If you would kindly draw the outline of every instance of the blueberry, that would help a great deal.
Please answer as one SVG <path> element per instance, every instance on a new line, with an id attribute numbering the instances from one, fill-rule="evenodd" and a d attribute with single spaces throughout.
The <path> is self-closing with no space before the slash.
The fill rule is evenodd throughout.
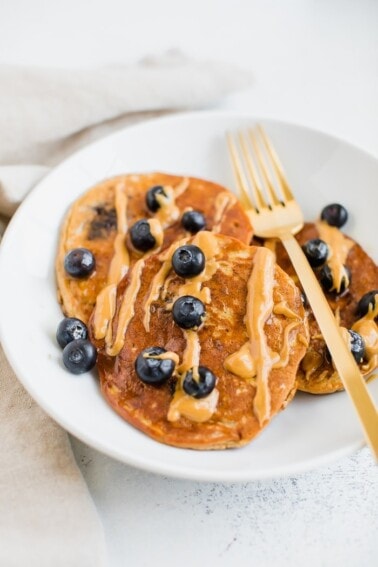
<path id="1" fill-rule="evenodd" d="M 352 330 L 348 330 L 350 337 L 350 347 L 351 353 L 358 364 L 362 363 L 365 353 L 365 344 L 363 339 L 360 334 Z M 331 363 L 332 357 L 329 351 L 328 346 L 325 353 L 327 361 Z"/>
<path id="2" fill-rule="evenodd" d="M 323 240 L 319 239 L 313 239 L 308 241 L 304 244 L 302 248 L 311 266 L 315 268 L 319 267 L 324 264 L 327 258 L 329 253 L 329 249 L 327 245 Z"/>
<path id="3" fill-rule="evenodd" d="M 340 228 L 347 222 L 348 218 L 348 213 L 346 208 L 339 204 L 335 203 L 324 207 L 321 213 L 321 219 L 325 221 L 330 225 Z"/>
<path id="4" fill-rule="evenodd" d="M 351 337 L 350 346 L 352 355 L 357 363 L 362 363 L 365 353 L 365 344 L 363 339 L 360 334 L 352 330 L 348 330 Z"/>
<path id="5" fill-rule="evenodd" d="M 203 398 L 209 395 L 213 390 L 215 386 L 216 382 L 216 377 L 208 368 L 203 366 L 198 366 L 199 380 L 198 382 L 194 379 L 192 370 L 186 373 L 183 383 L 183 389 L 185 393 L 197 399 Z"/>
<path id="6" fill-rule="evenodd" d="M 369 312 L 369 308 L 373 309 L 374 311 L 375 307 L 375 296 L 378 295 L 378 290 L 374 290 L 367 293 L 362 297 L 358 303 L 357 308 L 357 314 L 360 318 L 364 316 Z"/>
<path id="7" fill-rule="evenodd" d="M 320 277 L 320 282 L 324 290 L 328 292 L 333 291 L 337 291 L 333 289 L 334 286 L 332 274 L 331 270 L 327 264 L 321 268 L 319 275 Z M 344 293 L 347 288 L 347 283 L 344 277 L 341 282 L 340 290 L 338 290 L 336 294 L 340 294 Z M 348 267 L 344 266 L 348 276 L 349 284 L 351 280 L 351 273 Z"/>
<path id="8" fill-rule="evenodd" d="M 145 197 L 147 208 L 152 212 L 156 212 L 161 206 L 157 198 L 156 197 L 157 195 L 161 195 L 165 197 L 167 197 L 167 196 L 164 190 L 163 186 L 155 186 L 150 188 L 147 192 Z"/>
<path id="9" fill-rule="evenodd" d="M 158 385 L 169 379 L 173 374 L 175 367 L 175 362 L 171 359 L 159 359 L 146 357 L 143 355 L 150 355 L 154 356 L 162 354 L 166 352 L 166 350 L 160 347 L 150 347 L 145 349 L 140 353 L 135 362 L 135 369 L 138 376 L 144 383 Z"/>
<path id="10" fill-rule="evenodd" d="M 134 247 L 138 250 L 145 252 L 155 247 L 156 241 L 154 237 L 151 233 L 150 225 L 146 219 L 143 219 L 138 221 L 131 227 L 130 231 L 130 235 L 131 241 Z"/>
<path id="11" fill-rule="evenodd" d="M 192 329 L 200 326 L 205 316 L 205 307 L 201 300 L 192 296 L 182 296 L 175 301 L 172 312 L 175 323 L 185 329 Z"/>
<path id="12" fill-rule="evenodd" d="M 86 326 L 80 319 L 74 318 L 64 318 L 60 323 L 57 329 L 56 336 L 57 341 L 62 349 L 69 343 L 75 340 L 80 339 L 87 339 L 88 331 Z"/>
<path id="13" fill-rule="evenodd" d="M 70 372 L 74 374 L 80 374 L 88 371 L 93 368 L 96 362 L 97 354 L 96 348 L 94 346 L 91 342 L 85 339 L 79 339 L 72 341 L 66 345 L 63 351 L 63 363 Z"/>
<path id="14" fill-rule="evenodd" d="M 201 212 L 197 211 L 186 211 L 183 215 L 181 220 L 182 224 L 185 229 L 193 234 L 197 232 L 206 228 L 206 220 L 204 216 Z"/>
<path id="15" fill-rule="evenodd" d="M 185 245 L 176 249 L 172 258 L 172 266 L 177 275 L 184 277 L 193 277 L 198 275 L 205 269 L 205 257 L 203 252 L 198 246 L 192 245 Z"/>
<path id="16" fill-rule="evenodd" d="M 76 248 L 67 253 L 64 260 L 64 267 L 66 272 L 71 276 L 77 278 L 83 278 L 88 276 L 92 273 L 95 268 L 96 264 L 95 259 L 91 251 L 85 248 Z"/>

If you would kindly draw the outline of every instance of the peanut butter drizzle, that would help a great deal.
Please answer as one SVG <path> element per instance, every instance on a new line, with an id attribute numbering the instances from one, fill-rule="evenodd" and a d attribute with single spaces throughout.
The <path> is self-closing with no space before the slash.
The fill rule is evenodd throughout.
<path id="1" fill-rule="evenodd" d="M 368 313 L 353 324 L 352 330 L 360 334 L 364 341 L 365 345 L 365 358 L 367 362 L 366 364 L 362 366 L 362 370 L 366 373 L 373 371 L 378 365 L 378 326 L 375 321 L 375 319 L 378 315 L 378 294 L 375 295 L 375 306 L 374 310 L 370 304 Z"/>
<path id="2" fill-rule="evenodd" d="M 163 262 L 159 270 L 154 277 L 151 284 L 149 294 L 144 304 L 144 312 L 143 325 L 147 333 L 150 329 L 150 310 L 152 303 L 158 299 L 161 291 L 165 283 L 172 266 L 171 263 L 172 257 L 176 249 L 184 244 L 188 241 L 188 237 L 173 244 L 166 250 L 160 254 L 159 259 L 163 261 Z"/>
<path id="3" fill-rule="evenodd" d="M 198 369 L 200 358 L 200 344 L 198 334 L 196 331 L 190 330 L 183 330 L 184 335 L 186 339 L 186 346 L 183 355 L 182 363 L 180 365 L 177 369 L 178 374 L 183 377 L 189 370 L 193 369 L 193 375 L 195 379 L 198 379 Z"/>
<path id="4" fill-rule="evenodd" d="M 269 238 L 264 241 L 264 246 L 270 250 L 274 255 L 276 261 L 276 249 L 278 241 L 277 239 L 273 238 Z"/>
<path id="5" fill-rule="evenodd" d="M 217 195 L 215 201 L 215 205 L 216 209 L 214 217 L 214 224 L 212 230 L 213 233 L 219 233 L 220 229 L 223 219 L 223 217 L 226 212 L 236 201 L 236 197 L 232 193 L 226 192 L 222 192 Z"/>
<path id="6" fill-rule="evenodd" d="M 316 351 L 309 350 L 305 355 L 301 363 L 301 367 L 305 373 L 305 380 L 309 380 L 311 376 L 316 370 L 316 369 L 320 367 L 323 362 L 323 356 Z"/>
<path id="7" fill-rule="evenodd" d="M 208 421 L 216 409 L 219 393 L 216 388 L 207 396 L 201 399 L 197 399 L 186 394 L 182 388 L 182 382 L 187 372 L 192 369 L 194 379 L 198 381 L 199 377 L 198 369 L 200 360 L 200 343 L 198 333 L 193 330 L 183 330 L 183 334 L 186 339 L 186 347 L 183 354 L 183 359 L 181 365 L 177 368 L 177 372 L 180 378 L 177 384 L 176 391 L 170 405 L 167 417 L 168 421 L 177 421 L 182 415 L 194 421 L 199 422 Z M 219 251 L 219 247 L 217 239 L 212 232 L 204 231 L 200 231 L 192 241 L 196 245 L 202 250 L 205 256 L 205 267 L 202 273 L 191 279 L 180 287 L 179 292 L 179 297 L 188 294 L 203 300 L 204 296 L 201 287 L 203 283 L 211 278 L 218 268 L 215 258 Z"/>
<path id="8" fill-rule="evenodd" d="M 302 333 L 298 333 L 297 337 L 297 341 L 302 344 L 307 348 L 309 345 L 309 341 Z"/>
<path id="9" fill-rule="evenodd" d="M 165 195 L 160 194 L 156 194 L 156 198 L 160 206 L 154 217 L 159 220 L 163 229 L 170 225 L 180 217 L 180 209 L 176 206 L 175 201 L 189 186 L 189 178 L 183 178 L 183 180 L 174 188 L 170 186 L 164 186 L 164 191 Z"/>
<path id="10" fill-rule="evenodd" d="M 338 228 L 329 225 L 323 221 L 318 221 L 316 224 L 320 238 L 327 243 L 330 252 L 327 261 L 327 263 L 332 273 L 333 281 L 333 290 L 340 291 L 343 279 L 345 280 L 347 289 L 349 282 L 349 278 L 344 266 L 347 257 L 350 250 L 354 245 L 353 241 L 346 238 Z"/>
<path id="11" fill-rule="evenodd" d="M 127 196 L 124 191 L 124 183 L 118 183 L 115 189 L 115 204 L 117 219 L 117 234 L 114 241 L 114 254 L 109 267 L 107 280 L 108 284 L 100 293 L 97 298 L 94 313 L 93 326 L 95 338 L 99 340 L 106 337 L 107 343 L 111 343 L 111 327 L 110 322 L 115 314 L 116 302 L 115 289 L 117 284 L 128 271 L 130 261 L 128 251 L 125 242 L 125 237 L 128 229 L 127 222 Z"/>
<path id="12" fill-rule="evenodd" d="M 165 360 L 169 359 L 173 360 L 176 366 L 179 364 L 179 357 L 176 352 L 171 351 L 167 351 L 158 355 L 154 355 L 146 353 L 143 356 L 143 358 L 161 360 Z"/>
<path id="13" fill-rule="evenodd" d="M 95 338 L 98 340 L 103 339 L 106 337 L 109 326 L 109 322 L 114 315 L 116 304 L 116 284 L 110 284 L 102 290 L 97 297 L 96 302 L 96 307 L 94 313 L 93 325 Z"/>
<path id="14" fill-rule="evenodd" d="M 290 332 L 296 327 L 300 324 L 300 321 L 293 321 L 285 327 L 284 333 L 283 344 L 283 348 L 279 356 L 279 361 L 274 364 L 272 368 L 281 368 L 286 367 L 289 362 L 290 354 Z"/>
<path id="15" fill-rule="evenodd" d="M 127 272 L 129 267 L 129 254 L 127 248 L 125 244 L 125 234 L 121 233 L 116 235 L 114 243 L 114 255 L 111 262 L 109 269 L 108 276 L 107 280 L 109 285 L 113 284 L 117 284 Z"/>
<path id="16" fill-rule="evenodd" d="M 209 395 L 201 399 L 197 399 L 187 395 L 183 390 L 177 390 L 171 402 L 167 417 L 168 421 L 173 422 L 178 421 L 182 415 L 194 422 L 201 423 L 208 421 L 216 410 L 219 396 L 219 391 L 215 388 Z"/>
<path id="17" fill-rule="evenodd" d="M 160 248 L 163 242 L 164 238 L 164 234 L 162 226 L 159 220 L 155 218 L 152 218 L 147 221 L 150 227 L 150 231 L 156 242 L 154 249 L 159 248 Z"/>
<path id="18" fill-rule="evenodd" d="M 287 366 L 290 358 L 290 332 L 301 323 L 301 318 L 295 313 L 282 300 L 274 307 L 273 300 L 274 272 L 274 256 L 271 251 L 265 248 L 259 248 L 254 258 L 252 274 L 248 281 L 247 309 L 245 318 L 249 340 L 236 352 L 228 356 L 224 363 L 225 368 L 236 375 L 251 381 L 256 375 L 256 383 L 257 389 L 254 404 L 254 412 L 261 425 L 270 416 L 270 394 L 268 386 L 268 377 L 272 368 L 281 368 Z M 285 327 L 283 339 L 283 347 L 280 354 L 271 352 L 267 344 L 264 328 L 266 322 L 272 312 L 283 315 L 290 319 L 297 319 L 292 321 Z M 308 340 L 302 335 L 298 335 L 297 340 L 308 346 Z"/>
<path id="19" fill-rule="evenodd" d="M 279 315 L 283 315 L 288 318 L 300 320 L 300 317 L 295 312 L 290 309 L 285 301 L 282 301 L 276 304 L 275 304 L 273 309 L 273 313 Z"/>
<path id="20" fill-rule="evenodd" d="M 249 340 L 238 350 L 230 355 L 225 359 L 224 364 L 225 369 L 239 377 L 243 378 L 247 380 L 251 380 L 255 378 L 256 374 L 256 367 L 254 359 L 252 358 Z"/>
<path id="21" fill-rule="evenodd" d="M 247 285 L 248 291 L 247 297 L 246 324 L 252 358 L 255 360 L 257 378 L 256 383 L 256 393 L 253 406 L 254 412 L 261 425 L 270 417 L 270 392 L 268 384 L 269 373 L 277 359 L 277 354 L 273 355 L 268 346 L 264 329 L 264 325 L 272 313 L 273 307 L 274 267 L 275 267 L 274 256 L 268 249 L 262 247 L 257 249 L 253 262 L 253 269 Z"/>
<path id="22" fill-rule="evenodd" d="M 141 273 L 144 267 L 145 259 L 140 259 L 135 264 L 131 273 L 131 278 L 129 284 L 123 297 L 119 313 L 118 323 L 115 338 L 112 345 L 107 344 L 106 351 L 109 356 L 116 356 L 121 350 L 124 344 L 125 334 L 129 323 L 135 313 L 135 302 L 141 283 Z"/>
<path id="23" fill-rule="evenodd" d="M 179 289 L 178 296 L 190 295 L 196 297 L 205 303 L 210 303 L 211 297 L 210 289 L 202 287 L 202 284 L 210 279 L 214 275 L 218 268 L 218 264 L 215 259 L 215 258 L 219 251 L 219 248 L 217 239 L 212 232 L 206 231 L 199 231 L 193 239 L 192 243 L 200 248 L 204 253 L 206 261 L 204 271 L 197 276 L 186 281 Z"/>

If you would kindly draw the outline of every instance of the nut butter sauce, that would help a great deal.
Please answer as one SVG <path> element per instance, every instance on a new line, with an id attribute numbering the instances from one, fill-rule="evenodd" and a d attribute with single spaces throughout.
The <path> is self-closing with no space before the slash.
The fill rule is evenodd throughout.
<path id="1" fill-rule="evenodd" d="M 365 358 L 367 363 L 361 367 L 366 374 L 374 370 L 378 365 L 378 326 L 374 319 L 378 316 L 378 293 L 375 296 L 375 308 L 373 309 L 372 305 L 369 305 L 368 313 L 353 324 L 352 330 L 360 334 L 364 341 L 365 345 Z"/>
<path id="2" fill-rule="evenodd" d="M 114 241 L 114 254 L 108 270 L 108 285 L 101 291 L 97 297 L 93 320 L 94 335 L 96 339 L 105 339 L 108 344 L 111 340 L 111 327 L 110 323 L 114 315 L 116 306 L 116 287 L 118 283 L 127 272 L 129 267 L 129 254 L 125 242 L 125 237 L 128 229 L 127 222 L 127 196 L 124 190 L 124 185 L 121 181 L 115 188 L 115 204 L 117 220 L 117 234 Z"/>
<path id="3" fill-rule="evenodd" d="M 200 343 L 198 333 L 193 330 L 189 330 L 181 329 L 186 339 L 186 347 L 183 354 L 182 362 L 176 371 L 179 377 L 175 393 L 171 402 L 167 417 L 168 421 L 175 422 L 182 416 L 196 422 L 204 422 L 210 419 L 216 409 L 219 396 L 219 392 L 216 388 L 207 396 L 201 399 L 197 399 L 187 394 L 183 391 L 182 384 L 186 373 L 192 369 L 194 379 L 199 380 L 198 368 L 200 363 Z M 191 295 L 200 299 L 205 302 L 209 302 L 211 298 L 209 288 L 203 288 L 203 283 L 209 280 L 214 275 L 218 268 L 215 258 L 219 251 L 219 244 L 217 238 L 212 232 L 205 231 L 201 231 L 193 238 L 192 243 L 200 248 L 205 256 L 205 268 L 200 274 L 190 279 L 180 286 L 178 296 Z M 207 289 L 208 293 L 203 293 Z"/>
<path id="4" fill-rule="evenodd" d="M 316 224 L 320 239 L 327 243 L 330 252 L 326 262 L 331 270 L 333 281 L 333 290 L 340 292 L 343 280 L 345 281 L 345 288 L 349 287 L 349 278 L 344 266 L 346 260 L 350 250 L 355 245 L 353 241 L 345 237 L 341 231 L 336 227 L 331 226 L 323 221 L 318 221 Z"/>
<path id="5" fill-rule="evenodd" d="M 98 296 L 94 313 L 94 335 L 97 340 L 105 338 L 107 354 L 115 357 L 123 347 L 125 334 L 129 323 L 134 314 L 134 303 L 140 287 L 140 276 L 144 266 L 144 261 L 152 252 L 143 255 L 141 259 L 136 262 L 131 278 L 129 286 L 122 301 L 115 340 L 112 345 L 112 329 L 111 322 L 114 317 L 116 306 L 116 286 L 128 271 L 130 262 L 129 255 L 125 242 L 125 238 L 128 230 L 127 221 L 127 197 L 124 191 L 124 183 L 119 183 L 115 190 L 115 203 L 117 219 L 117 233 L 114 244 L 114 255 L 108 273 L 108 285 Z M 164 239 L 163 228 L 175 221 L 179 211 L 175 204 L 175 199 L 189 187 L 189 180 L 185 177 L 176 188 L 168 187 L 164 189 L 168 197 L 156 196 L 162 199 L 158 213 L 154 218 L 147 219 L 151 233 L 156 242 L 154 253 L 160 248 Z M 128 306 L 125 301 L 133 301 Z"/>
<path id="6" fill-rule="evenodd" d="M 289 307 L 284 299 L 274 305 L 273 299 L 275 256 L 273 252 L 264 247 L 257 248 L 253 261 L 253 268 L 247 284 L 248 289 L 245 321 L 249 340 L 236 352 L 228 356 L 224 363 L 224 367 L 232 373 L 253 383 L 257 389 L 254 404 L 254 412 L 261 425 L 270 417 L 270 393 L 268 385 L 269 372 L 274 368 L 283 368 L 289 363 L 290 355 L 290 334 L 293 329 L 302 323 L 302 319 L 293 311 Z M 273 313 L 277 315 L 281 315 L 292 321 L 285 326 L 282 349 L 280 353 L 272 352 L 268 346 L 264 329 L 265 323 Z M 304 344 L 309 345 L 306 337 L 299 334 L 296 340 Z"/>
<path id="7" fill-rule="evenodd" d="M 183 193 L 184 193 L 189 186 L 189 178 L 183 178 L 183 180 L 174 188 L 170 186 L 164 186 L 164 191 L 165 195 L 161 194 L 156 194 L 156 199 L 160 206 L 154 217 L 160 222 L 163 229 L 168 227 L 171 224 L 180 218 L 180 209 L 176 205 L 175 200 Z"/>
<path id="8" fill-rule="evenodd" d="M 255 360 L 256 370 L 256 393 L 253 406 L 254 412 L 261 425 L 270 417 L 270 391 L 268 385 L 269 374 L 273 365 L 277 361 L 278 355 L 270 351 L 264 331 L 264 325 L 272 313 L 274 305 L 273 300 L 274 274 L 275 264 L 274 255 L 268 250 L 262 247 L 257 250 L 253 260 L 253 270 L 247 284 L 247 307 L 245 320 L 252 358 Z"/>

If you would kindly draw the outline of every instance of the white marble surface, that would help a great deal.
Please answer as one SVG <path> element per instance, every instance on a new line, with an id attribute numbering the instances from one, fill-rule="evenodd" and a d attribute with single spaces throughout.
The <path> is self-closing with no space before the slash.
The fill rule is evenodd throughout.
<path id="1" fill-rule="evenodd" d="M 220 567 L 271 567 L 275 565 L 282 567 L 305 565 L 309 567 L 339 567 L 375 566 L 377 557 L 378 502 L 377 498 L 378 484 L 377 470 L 366 448 L 354 455 L 340 460 L 331 466 L 290 478 L 237 484 L 205 483 L 177 480 L 146 473 L 118 463 L 75 440 L 73 446 L 80 467 L 87 481 L 103 521 L 109 549 L 110 566 L 149 567 L 152 563 L 166 567 L 204 565 Z"/>
<path id="2" fill-rule="evenodd" d="M 378 3 L 374 0 L 193 0 L 186 4 L 171 0 L 71 0 L 48 2 L 41 0 L 0 2 L 0 63 L 76 66 L 132 62 L 146 55 L 177 47 L 195 57 L 232 61 L 254 72 L 255 82 L 252 88 L 220 102 L 219 107 L 247 110 L 256 115 L 302 123 L 344 138 L 378 156 Z M 72 440 L 76 457 L 101 516 L 107 537 L 111 567 L 162 565 L 166 567 L 206 564 L 217 566 L 318 566 L 369 567 L 377 564 L 376 539 L 378 528 L 377 471 L 366 449 L 321 469 L 292 478 L 243 484 L 211 484 L 169 479 L 136 470 L 107 458 L 76 440 Z"/>

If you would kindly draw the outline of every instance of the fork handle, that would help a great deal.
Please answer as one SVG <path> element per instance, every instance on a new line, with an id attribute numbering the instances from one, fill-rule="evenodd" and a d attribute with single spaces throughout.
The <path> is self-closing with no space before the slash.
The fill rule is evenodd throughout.
<path id="1" fill-rule="evenodd" d="M 353 357 L 342 337 L 332 311 L 316 278 L 299 244 L 292 234 L 285 234 L 280 237 L 293 265 L 305 292 L 325 341 L 332 356 L 333 362 L 342 381 L 343 385 L 355 407 L 363 428 L 367 442 L 371 448 L 377 462 L 378 460 L 378 414 L 373 400 L 368 390 L 365 382 Z"/>

